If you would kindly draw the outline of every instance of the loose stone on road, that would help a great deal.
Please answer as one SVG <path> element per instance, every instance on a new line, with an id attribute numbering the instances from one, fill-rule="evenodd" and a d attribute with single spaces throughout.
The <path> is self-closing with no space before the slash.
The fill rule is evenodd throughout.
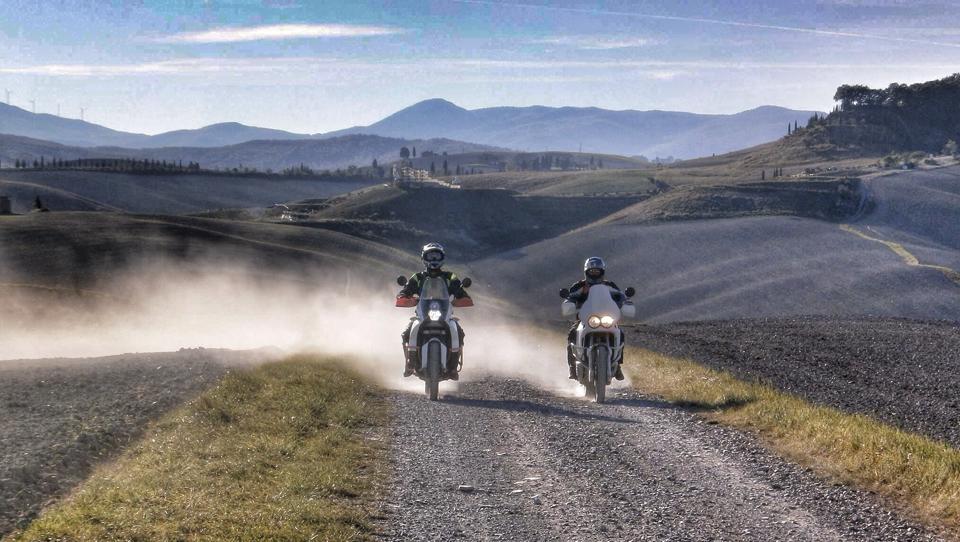
<path id="1" fill-rule="evenodd" d="M 434 403 L 419 394 L 397 392 L 391 397 L 396 409 L 393 436 L 394 481 L 384 509 L 388 511 L 379 534 L 386 540 L 811 540 L 938 540 L 934 535 L 883 507 L 873 496 L 819 480 L 803 469 L 767 454 L 751 437 L 706 423 L 693 414 L 625 388 L 614 388 L 607 405 L 597 405 L 578 398 L 550 393 L 516 380 L 492 378 L 463 383 Z"/>

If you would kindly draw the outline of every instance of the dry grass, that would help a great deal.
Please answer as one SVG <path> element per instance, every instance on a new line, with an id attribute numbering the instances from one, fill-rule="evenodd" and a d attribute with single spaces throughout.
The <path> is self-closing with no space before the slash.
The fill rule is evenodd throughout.
<path id="1" fill-rule="evenodd" d="M 385 405 L 372 386 L 333 361 L 303 356 L 228 375 L 220 385 L 153 425 L 142 440 L 114 463 L 99 469 L 71 498 L 47 511 L 14 540 L 363 540 L 372 537 L 368 514 L 371 495 L 385 470 L 383 448 L 364 439 L 362 433 L 385 423 Z"/>
<path id="2" fill-rule="evenodd" d="M 813 405 L 804 400 L 761 384 L 741 381 L 726 373 L 710 369 L 690 361 L 669 357 L 643 350 L 633 350 L 627 365 L 632 380 L 637 387 L 674 403 L 703 409 L 703 415 L 722 424 L 756 433 L 775 452 L 789 459 L 812 468 L 822 475 L 878 493 L 927 522 L 956 532 L 960 527 L 960 451 L 942 443 L 886 425 L 865 416 L 848 414 L 833 408 Z"/>

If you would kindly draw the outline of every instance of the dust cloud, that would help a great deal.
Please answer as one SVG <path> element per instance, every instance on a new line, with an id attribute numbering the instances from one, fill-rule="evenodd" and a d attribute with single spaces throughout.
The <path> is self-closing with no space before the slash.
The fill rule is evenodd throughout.
<path id="1" fill-rule="evenodd" d="M 16 286 L 16 281 L 0 284 L 3 306 L 0 312 L 0 360 L 60 357 L 89 357 L 138 352 L 157 352 L 199 347 L 237 349 L 276 347 L 288 353 L 307 351 L 344 358 L 388 387 L 422 391 L 423 384 L 415 378 L 403 379 L 400 335 L 413 311 L 394 307 L 395 285 L 387 283 L 380 287 L 367 279 L 343 280 L 343 273 L 318 283 L 284 277 L 266 277 L 255 268 L 236 265 L 151 265 L 136 266 L 94 289 L 84 290 Z M 496 375 L 520 378 L 547 389 L 569 391 L 562 335 L 539 332 L 523 313 L 509 314 L 486 303 L 482 293 L 474 293 L 478 307 L 457 310 L 466 332 L 463 381 Z M 444 383 L 444 389 L 455 389 L 456 383 Z"/>

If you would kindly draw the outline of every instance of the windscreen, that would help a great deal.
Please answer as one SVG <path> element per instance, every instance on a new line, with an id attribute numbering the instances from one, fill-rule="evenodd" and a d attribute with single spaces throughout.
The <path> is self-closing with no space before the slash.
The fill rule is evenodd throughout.
<path id="1" fill-rule="evenodd" d="M 438 300 L 449 301 L 449 295 L 446 284 L 443 278 L 439 277 L 429 277 L 425 279 L 421 289 L 420 296 L 421 300 Z"/>
<path id="2" fill-rule="evenodd" d="M 579 319 L 585 320 L 592 315 L 602 316 L 607 315 L 619 319 L 621 313 L 619 308 L 612 296 L 612 290 L 608 286 L 602 285 L 595 285 L 590 288 L 587 299 L 581 307 L 579 313 Z"/>

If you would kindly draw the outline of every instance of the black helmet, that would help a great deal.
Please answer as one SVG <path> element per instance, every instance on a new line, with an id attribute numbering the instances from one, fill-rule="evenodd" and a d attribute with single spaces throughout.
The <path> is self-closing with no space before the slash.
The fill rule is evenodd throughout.
<path id="1" fill-rule="evenodd" d="M 428 243 L 422 247 L 421 258 L 425 268 L 429 271 L 438 270 L 442 267 L 445 256 L 445 252 L 443 246 L 438 243 Z"/>
<path id="2" fill-rule="evenodd" d="M 589 282 L 599 282 L 603 278 L 605 271 L 605 264 L 602 258 L 598 257 L 589 257 L 584 263 L 584 273 L 585 279 Z"/>

